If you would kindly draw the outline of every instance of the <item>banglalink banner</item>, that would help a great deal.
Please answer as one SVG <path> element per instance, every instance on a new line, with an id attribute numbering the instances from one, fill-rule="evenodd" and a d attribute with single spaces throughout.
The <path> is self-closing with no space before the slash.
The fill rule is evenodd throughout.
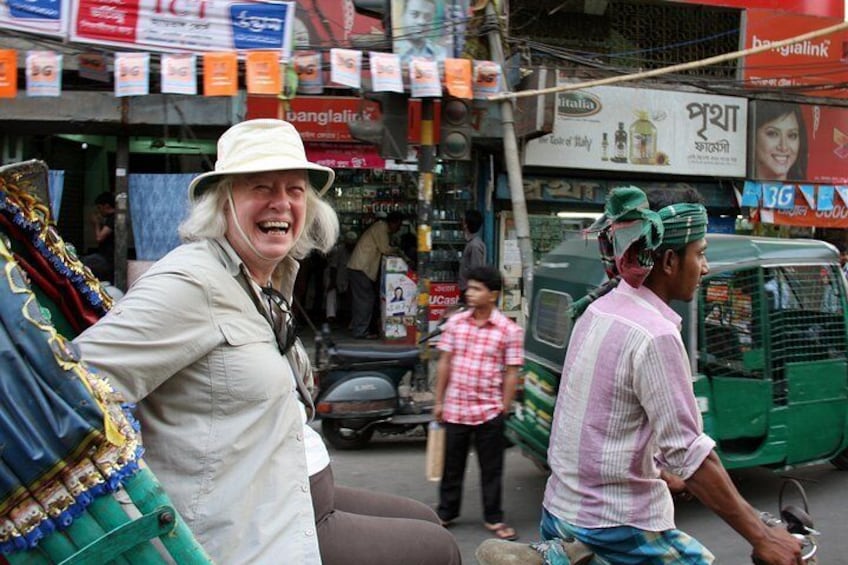
<path id="1" fill-rule="evenodd" d="M 744 9 L 757 8 L 769 9 L 815 16 L 839 18 L 840 20 L 844 18 L 844 0 L 670 0 L 683 3 L 706 5 Z"/>
<path id="2" fill-rule="evenodd" d="M 290 55 L 291 38 L 295 20 L 295 2 L 261 2 L 246 0 L 228 2 L 205 0 L 78 0 L 73 7 L 70 33 L 72 42 L 95 43 L 144 49 L 205 52 L 214 51 L 264 49 L 280 50 L 284 59 Z"/>

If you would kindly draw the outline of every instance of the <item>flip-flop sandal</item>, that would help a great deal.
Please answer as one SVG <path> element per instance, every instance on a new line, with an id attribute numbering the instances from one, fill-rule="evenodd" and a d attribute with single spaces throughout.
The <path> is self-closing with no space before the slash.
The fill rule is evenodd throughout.
<path id="1" fill-rule="evenodd" d="M 505 523 L 501 522 L 494 524 L 484 523 L 484 527 L 491 532 L 497 539 L 511 541 L 518 539 L 518 535 L 514 529 Z"/>

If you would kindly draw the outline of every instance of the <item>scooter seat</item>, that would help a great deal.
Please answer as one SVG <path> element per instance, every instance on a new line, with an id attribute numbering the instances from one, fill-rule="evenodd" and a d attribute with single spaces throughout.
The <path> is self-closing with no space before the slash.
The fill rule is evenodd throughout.
<path id="1" fill-rule="evenodd" d="M 404 366 L 414 366 L 419 360 L 419 351 L 418 347 L 384 345 L 371 343 L 366 345 L 352 344 L 338 344 L 328 352 L 334 362 L 340 364 L 363 362 L 380 362 L 391 363 Z"/>

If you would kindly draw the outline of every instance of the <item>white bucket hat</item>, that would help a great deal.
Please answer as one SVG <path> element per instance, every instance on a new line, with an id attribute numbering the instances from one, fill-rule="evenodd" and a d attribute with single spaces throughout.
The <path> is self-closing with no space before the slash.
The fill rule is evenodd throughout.
<path id="1" fill-rule="evenodd" d="M 229 128 L 219 139 L 217 145 L 217 158 L 214 171 L 204 173 L 194 178 L 189 185 L 189 198 L 193 202 L 213 183 L 223 176 L 228 175 L 284 170 L 307 170 L 311 186 L 322 196 L 334 182 L 335 172 L 331 169 L 307 160 L 301 137 L 293 125 L 285 121 L 274 119 L 255 119 L 239 123 Z"/>

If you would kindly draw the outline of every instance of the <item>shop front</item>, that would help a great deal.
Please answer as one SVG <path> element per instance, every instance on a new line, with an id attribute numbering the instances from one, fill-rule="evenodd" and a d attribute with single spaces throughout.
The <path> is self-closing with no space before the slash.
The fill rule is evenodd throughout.
<path id="1" fill-rule="evenodd" d="M 414 151 L 407 162 L 381 158 L 376 147 L 353 139 L 346 124 L 363 114 L 375 119 L 379 113 L 374 103 L 354 97 L 319 96 L 300 96 L 290 102 L 288 108 L 281 110 L 279 101 L 272 97 L 247 97 L 247 119 L 281 116 L 296 126 L 303 139 L 307 155 L 311 161 L 333 168 L 336 173 L 336 181 L 326 197 L 338 214 L 341 231 L 341 242 L 355 240 L 375 221 L 393 212 L 402 213 L 405 219 L 400 231 L 393 236 L 393 244 L 404 252 L 408 261 L 389 261 L 381 271 L 380 333 L 386 340 L 414 342 L 418 301 L 412 288 L 418 281 L 417 249 L 418 167 Z M 431 279 L 437 291 L 431 295 L 432 315 L 438 316 L 442 306 L 459 302 L 458 267 L 464 240 L 460 219 L 471 198 L 470 183 L 471 163 L 444 163 L 437 176 L 432 205 L 432 250 L 428 262 Z M 298 286 L 298 299 L 315 323 L 326 319 L 327 258 L 315 254 L 303 262 Z M 420 105 L 414 99 L 410 105 L 409 144 L 420 144 Z M 349 313 L 350 300 L 340 300 L 336 318 L 341 324 Z"/>
<path id="2" fill-rule="evenodd" d="M 553 133 L 527 142 L 524 158 L 524 190 L 528 208 L 535 261 L 564 239 L 583 237 L 582 230 L 601 214 L 607 193 L 617 186 L 634 185 L 646 190 L 656 188 L 697 189 L 705 199 L 710 217 L 710 231 L 732 232 L 738 212 L 732 180 L 744 178 L 746 173 L 746 141 L 748 102 L 743 98 L 645 88 L 597 87 L 557 93 Z M 521 271 L 516 241 L 507 204 L 509 196 L 505 179 L 500 179 L 497 188 L 499 227 L 498 258 L 506 277 L 505 309 L 520 320 L 523 301 L 520 280 Z M 557 84 L 566 85 L 568 80 L 560 74 Z"/>

